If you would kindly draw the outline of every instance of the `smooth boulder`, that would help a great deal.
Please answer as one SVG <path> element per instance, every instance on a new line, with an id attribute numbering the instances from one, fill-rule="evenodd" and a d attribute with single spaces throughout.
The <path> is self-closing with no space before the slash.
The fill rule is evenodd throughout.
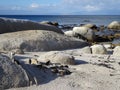
<path id="1" fill-rule="evenodd" d="M 17 54 L 24 54 L 24 51 L 21 49 L 16 49 L 11 51 L 14 53 Z"/>
<path id="2" fill-rule="evenodd" d="M 92 49 L 88 46 L 81 49 L 82 54 L 83 53 L 90 54 L 92 54 Z"/>
<path id="3" fill-rule="evenodd" d="M 97 29 L 97 26 L 94 24 L 89 23 L 82 26 L 92 29 Z"/>
<path id="4" fill-rule="evenodd" d="M 0 50 L 5 50 L 7 51 L 17 49 L 22 49 L 24 51 L 42 51 L 59 50 L 69 49 L 76 48 L 80 48 L 84 47 L 88 45 L 88 43 L 82 40 L 75 38 L 71 37 L 71 38 L 62 34 L 58 34 L 58 33 L 52 31 L 38 30 L 29 30 L 25 31 L 22 31 L 10 33 L 2 34 L 0 36 L 1 40 L 0 41 Z"/>
<path id="5" fill-rule="evenodd" d="M 73 50 L 71 54 L 77 56 L 81 55 L 82 54 L 92 54 L 92 49 L 88 46 L 85 47 L 81 49 L 77 49 Z"/>
<path id="6" fill-rule="evenodd" d="M 52 31 L 63 34 L 63 32 L 58 28 L 54 26 L 42 24 L 39 24 L 39 23 L 27 20 L 14 19 L 6 18 L 0 18 L 0 34 L 4 33 L 13 32 L 19 31 L 30 30 L 37 30 L 35 29 L 40 30 L 45 30 Z"/>
<path id="7" fill-rule="evenodd" d="M 17 87 L 22 87 L 29 86 L 29 80 L 26 73 L 25 72 L 22 68 L 17 65 L 13 63 L 12 62 L 7 56 L 0 55 L 0 90 L 1 90 Z"/>
<path id="8" fill-rule="evenodd" d="M 47 24 L 55 26 L 58 26 L 59 25 L 58 22 L 53 22 L 47 21 L 43 21 L 39 23 L 42 24 Z"/>
<path id="9" fill-rule="evenodd" d="M 75 32 L 71 31 L 66 31 L 63 33 L 67 36 L 75 37 L 73 36 L 75 36 Z"/>
<path id="10" fill-rule="evenodd" d="M 68 54 L 63 53 L 55 51 L 50 51 L 52 52 L 48 52 L 42 55 L 41 54 L 38 60 L 42 62 L 52 61 L 50 62 L 52 63 L 57 63 L 70 65 L 74 65 L 75 64 L 75 60 L 74 57 Z"/>
<path id="11" fill-rule="evenodd" d="M 120 56 L 120 46 L 116 46 L 113 51 L 113 55 L 118 56 Z"/>
<path id="12" fill-rule="evenodd" d="M 107 49 L 102 45 L 97 44 L 92 46 L 91 45 L 92 50 L 92 54 L 107 54 Z"/>
<path id="13" fill-rule="evenodd" d="M 120 22 L 116 21 L 111 22 L 108 26 L 108 29 L 116 30 L 120 30 Z"/>
<path id="14" fill-rule="evenodd" d="M 94 41 L 95 37 L 95 35 L 94 31 L 90 29 L 87 27 L 81 26 L 83 27 L 75 27 L 73 28 L 73 32 L 76 32 L 74 33 L 79 34 L 84 37 L 89 41 Z"/>

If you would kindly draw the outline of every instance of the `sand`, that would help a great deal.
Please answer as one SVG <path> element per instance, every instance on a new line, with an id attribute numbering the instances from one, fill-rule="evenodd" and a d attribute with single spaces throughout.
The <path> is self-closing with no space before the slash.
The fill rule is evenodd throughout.
<path id="1" fill-rule="evenodd" d="M 28 62 L 29 57 L 36 57 L 33 55 L 37 55 L 39 56 L 46 52 L 27 52 L 23 55 L 19 55 L 19 54 L 15 56 L 21 63 L 21 64 L 26 71 L 31 74 L 31 79 L 33 78 L 35 79 L 35 83 L 29 87 L 16 88 L 12 88 L 8 90 L 120 90 L 120 57 L 117 56 L 117 57 L 110 54 L 108 55 L 87 54 L 79 53 L 80 54 L 75 54 L 75 49 L 71 49 L 73 50 L 64 50 L 59 52 L 61 52 L 69 54 L 74 56 L 75 57 L 76 65 L 69 65 L 69 69 L 72 73 L 70 75 L 58 76 L 57 75 L 52 73 L 48 70 L 45 71 L 45 72 L 36 68 L 35 67 L 28 64 L 24 64 Z M 37 84 L 37 85 L 35 84 L 36 82 Z"/>

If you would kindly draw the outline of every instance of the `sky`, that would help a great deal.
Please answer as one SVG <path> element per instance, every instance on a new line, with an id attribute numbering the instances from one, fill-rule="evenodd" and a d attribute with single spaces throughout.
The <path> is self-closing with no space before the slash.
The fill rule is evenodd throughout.
<path id="1" fill-rule="evenodd" d="M 120 0 L 0 0 L 0 15 L 120 15 Z"/>

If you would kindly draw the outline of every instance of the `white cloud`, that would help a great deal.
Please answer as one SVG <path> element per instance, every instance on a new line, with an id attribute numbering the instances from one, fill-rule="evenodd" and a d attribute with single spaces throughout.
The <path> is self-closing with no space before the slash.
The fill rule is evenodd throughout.
<path id="1" fill-rule="evenodd" d="M 10 9 L 13 10 L 21 10 L 21 7 L 17 6 L 14 6 Z"/>
<path id="2" fill-rule="evenodd" d="M 57 4 L 47 4 L 49 3 L 45 4 L 42 4 L 32 3 L 29 8 L 32 9 L 48 9 L 52 8 L 57 7 Z"/>
<path id="3" fill-rule="evenodd" d="M 36 3 L 33 3 L 29 6 L 32 8 L 39 8 L 40 6 L 40 5 Z"/>
<path id="4" fill-rule="evenodd" d="M 79 0 L 64 0 L 61 2 L 69 4 L 74 4 L 80 2 Z"/>
<path id="5" fill-rule="evenodd" d="M 97 6 L 89 5 L 87 5 L 83 8 L 87 11 L 90 12 L 94 11 L 98 11 L 101 10 L 101 7 Z"/>
<path id="6" fill-rule="evenodd" d="M 0 8 L 1 11 L 5 10 L 8 11 L 12 10 L 14 11 L 16 10 L 17 12 L 21 10 L 25 12 L 26 13 L 25 11 L 29 11 L 32 12 L 30 11 L 36 12 L 41 14 L 42 13 L 49 14 L 53 13 L 52 14 L 56 13 L 65 14 L 95 14 L 97 13 L 102 14 L 107 13 L 107 14 L 116 12 L 119 13 L 120 11 L 120 0 L 58 0 L 57 2 L 57 0 L 53 2 L 53 0 L 50 1 L 52 2 L 47 2 L 45 3 L 41 2 L 40 4 L 40 0 L 39 1 L 35 0 L 30 0 L 32 1 L 30 5 L 29 3 L 27 4 L 21 5 L 17 4 L 20 6 L 13 5 L 15 6 L 11 5 L 2 5 L 1 3 Z M 23 1 L 24 3 L 24 0 Z"/>

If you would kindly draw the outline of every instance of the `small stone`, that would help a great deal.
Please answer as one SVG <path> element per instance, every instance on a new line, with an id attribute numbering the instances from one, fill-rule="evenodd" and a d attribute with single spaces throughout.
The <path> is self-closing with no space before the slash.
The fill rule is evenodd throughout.
<path id="1" fill-rule="evenodd" d="M 107 54 L 107 49 L 102 45 L 97 44 L 92 46 L 91 45 L 92 50 L 92 54 Z"/>

